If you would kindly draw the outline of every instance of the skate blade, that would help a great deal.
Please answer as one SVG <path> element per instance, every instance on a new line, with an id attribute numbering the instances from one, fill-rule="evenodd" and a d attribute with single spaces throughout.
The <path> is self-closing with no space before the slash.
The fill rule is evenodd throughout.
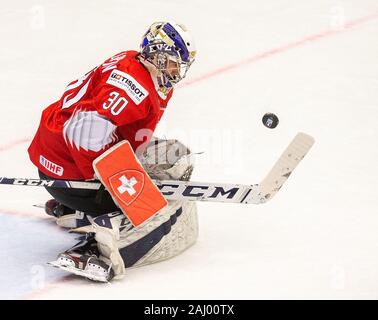
<path id="1" fill-rule="evenodd" d="M 68 266 L 60 264 L 59 261 L 51 261 L 53 262 L 48 262 L 47 264 L 53 267 L 58 268 L 67 272 L 72 273 L 79 276 L 84 277 L 90 280 L 105 283 L 109 283 L 109 282 L 106 277 L 93 274 L 89 274 L 88 271 L 79 269 L 72 266 Z"/>

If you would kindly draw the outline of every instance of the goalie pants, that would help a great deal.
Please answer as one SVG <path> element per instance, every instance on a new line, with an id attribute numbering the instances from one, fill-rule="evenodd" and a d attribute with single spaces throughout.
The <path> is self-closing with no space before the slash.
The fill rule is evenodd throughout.
<path id="1" fill-rule="evenodd" d="M 107 213 L 113 212 L 119 210 L 118 206 L 114 202 L 112 198 L 109 193 L 103 187 L 99 190 L 71 189 L 64 189 L 45 187 L 47 191 L 51 194 L 54 199 L 60 203 L 71 209 L 81 211 L 92 216 L 98 216 Z M 41 179 L 56 180 L 55 178 L 50 177 L 39 171 L 39 175 Z"/>

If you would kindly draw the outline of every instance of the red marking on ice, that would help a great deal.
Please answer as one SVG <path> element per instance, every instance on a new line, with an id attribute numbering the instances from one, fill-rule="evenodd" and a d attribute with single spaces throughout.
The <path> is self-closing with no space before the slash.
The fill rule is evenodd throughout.
<path id="1" fill-rule="evenodd" d="M 28 212 L 24 212 L 15 210 L 3 209 L 0 208 L 0 214 L 9 215 L 9 216 L 18 217 L 28 218 L 47 219 L 53 219 L 50 217 L 42 211 L 41 212 L 41 213 Z"/>
<path id="2" fill-rule="evenodd" d="M 59 285 L 64 284 L 65 284 L 74 280 L 81 280 L 85 281 L 85 279 L 83 278 L 79 278 L 79 277 L 72 274 L 68 274 L 57 280 L 47 283 L 41 288 L 31 292 L 20 297 L 22 298 L 19 299 L 26 300 L 32 300 L 45 299 L 47 298 L 43 295 L 49 292 L 50 292 L 54 289 L 56 289 Z M 54 268 L 52 267 L 46 266 L 46 268 Z"/>
<path id="3" fill-rule="evenodd" d="M 24 143 L 30 142 L 32 140 L 29 138 L 25 138 L 17 140 L 16 140 L 5 145 L 1 146 L 0 147 L 0 152 L 6 151 L 14 147 Z"/>
<path id="4" fill-rule="evenodd" d="M 308 43 L 317 41 L 330 36 L 348 31 L 355 27 L 378 18 L 378 12 L 365 16 L 345 23 L 343 28 L 335 29 L 327 29 L 321 32 L 309 35 L 292 42 L 258 53 L 257 53 L 250 57 L 228 65 L 221 67 L 191 80 L 186 81 L 176 87 L 181 88 L 186 87 L 219 75 L 242 67 L 246 65 L 251 64 L 270 57 L 283 53 L 292 49 L 300 47 Z"/>

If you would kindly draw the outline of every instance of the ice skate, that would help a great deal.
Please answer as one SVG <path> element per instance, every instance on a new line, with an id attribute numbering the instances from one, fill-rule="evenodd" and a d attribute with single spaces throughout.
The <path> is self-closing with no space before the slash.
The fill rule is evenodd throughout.
<path id="1" fill-rule="evenodd" d="M 97 247 L 97 243 L 94 238 L 94 234 L 88 234 L 86 238 L 70 249 L 58 255 L 57 260 L 47 263 L 50 265 L 74 274 L 80 276 L 84 277 L 90 280 L 101 282 L 109 282 L 114 277 L 114 273 L 110 265 L 109 265 L 104 261 L 100 259 L 100 255 Z"/>

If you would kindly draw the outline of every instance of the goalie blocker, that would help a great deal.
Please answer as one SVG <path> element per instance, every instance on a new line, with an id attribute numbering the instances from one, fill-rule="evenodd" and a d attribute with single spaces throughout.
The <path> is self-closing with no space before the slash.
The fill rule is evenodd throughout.
<path id="1" fill-rule="evenodd" d="M 129 142 L 124 140 L 120 142 L 105 152 L 93 162 L 93 168 L 97 176 L 111 195 L 114 201 L 135 227 L 143 223 L 168 204 L 167 200 L 165 199 L 137 159 Z"/>

